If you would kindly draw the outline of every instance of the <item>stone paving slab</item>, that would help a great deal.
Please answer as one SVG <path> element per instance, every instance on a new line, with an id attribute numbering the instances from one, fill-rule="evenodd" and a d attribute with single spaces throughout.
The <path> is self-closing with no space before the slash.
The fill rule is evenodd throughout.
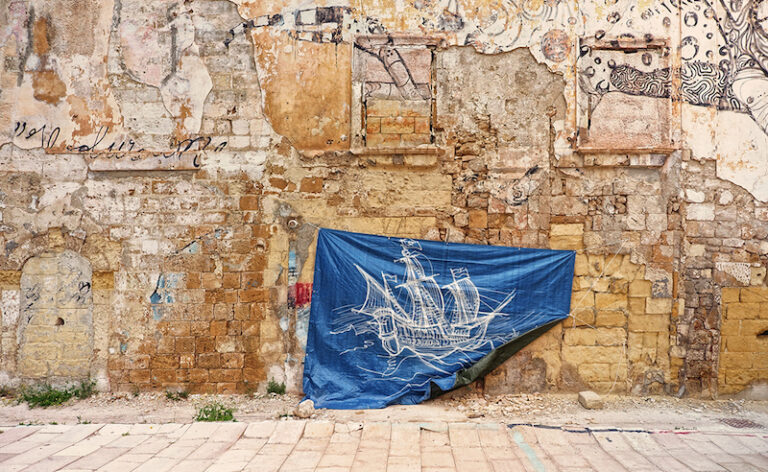
<path id="1" fill-rule="evenodd" d="M 733 472 L 768 471 L 768 431 L 758 430 L 740 432 L 646 431 L 624 431 L 615 428 L 571 429 L 524 425 L 510 426 L 494 423 L 340 423 L 286 420 L 251 423 L 215 423 L 136 425 L 67 425 L 5 427 L 0 435 L 0 471 L 139 472 L 183 471 L 188 472 L 453 472 L 535 472 L 628 471 Z"/>

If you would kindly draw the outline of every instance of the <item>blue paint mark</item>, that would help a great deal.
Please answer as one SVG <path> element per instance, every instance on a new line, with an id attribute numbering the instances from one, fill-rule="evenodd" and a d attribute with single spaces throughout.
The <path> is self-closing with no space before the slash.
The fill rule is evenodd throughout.
<path id="1" fill-rule="evenodd" d="M 119 348 L 121 353 L 124 354 L 127 352 L 128 347 L 127 343 L 121 343 Z"/>
<path id="2" fill-rule="evenodd" d="M 293 286 L 297 281 L 298 278 L 296 262 L 296 255 L 295 251 L 291 249 L 289 253 L 288 274 L 288 279 L 289 277 L 288 284 Z"/>
<path id="3" fill-rule="evenodd" d="M 184 274 L 182 273 L 169 273 L 165 275 L 165 288 L 169 289 L 172 288 L 176 288 L 179 284 L 183 278 Z"/>
<path id="4" fill-rule="evenodd" d="M 161 320 L 162 319 L 164 315 L 164 311 L 162 306 L 160 305 L 152 305 L 153 319 L 157 321 Z"/>
<path id="5" fill-rule="evenodd" d="M 193 242 L 184 247 L 183 249 L 178 252 L 181 254 L 195 254 L 199 253 L 201 249 L 201 244 L 197 241 L 193 241 Z"/>
<path id="6" fill-rule="evenodd" d="M 298 308 L 296 314 L 296 322 L 295 331 L 296 339 L 298 340 L 300 345 L 303 350 L 306 350 L 306 345 L 308 333 L 309 325 L 310 306 L 309 305 L 302 307 Z"/>
<path id="7" fill-rule="evenodd" d="M 165 283 L 165 279 L 163 274 L 160 274 L 157 281 L 155 290 L 150 297 L 150 302 L 153 304 L 158 304 L 162 302 L 162 296 L 160 292 L 164 291 Z"/>
<path id="8" fill-rule="evenodd" d="M 156 321 L 162 319 L 164 315 L 164 304 L 170 304 L 174 302 L 173 294 L 169 288 L 175 288 L 179 283 L 183 276 L 181 273 L 170 273 L 168 274 L 160 274 L 157 281 L 155 290 L 149 297 L 152 308 L 153 317 Z"/>
<path id="9" fill-rule="evenodd" d="M 513 438 L 516 443 L 526 455 L 536 472 L 546 472 L 546 468 L 537 456 L 535 452 L 525 441 L 522 435 L 519 431 L 514 431 Z"/>

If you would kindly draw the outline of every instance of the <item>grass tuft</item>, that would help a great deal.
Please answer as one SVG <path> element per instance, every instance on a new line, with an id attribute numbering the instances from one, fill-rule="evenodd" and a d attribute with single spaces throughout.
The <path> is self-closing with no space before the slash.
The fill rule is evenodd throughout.
<path id="1" fill-rule="evenodd" d="M 181 391 L 176 391 L 166 390 L 165 394 L 167 399 L 171 401 L 181 401 L 179 400 L 187 399 L 189 395 L 189 392 L 185 390 Z"/>
<path id="2" fill-rule="evenodd" d="M 197 421 L 205 422 L 228 421 L 234 421 L 233 408 L 228 408 L 218 402 L 212 402 L 200 408 L 195 419 Z"/>
<path id="3" fill-rule="evenodd" d="M 75 397 L 79 399 L 84 399 L 96 394 L 95 382 L 89 380 L 82 381 L 77 385 L 61 389 L 53 387 L 47 383 L 39 385 L 36 387 L 21 387 L 18 403 L 26 402 L 30 408 L 55 406 L 60 405 Z"/>
<path id="4" fill-rule="evenodd" d="M 71 388 L 73 395 L 79 399 L 85 399 L 91 397 L 97 393 L 96 388 L 96 383 L 90 379 L 81 381 L 78 385 Z"/>
<path id="5" fill-rule="evenodd" d="M 270 379 L 268 383 L 267 389 L 267 393 L 273 393 L 281 395 L 285 394 L 286 390 L 286 387 L 284 383 L 277 383 L 274 379 Z"/>

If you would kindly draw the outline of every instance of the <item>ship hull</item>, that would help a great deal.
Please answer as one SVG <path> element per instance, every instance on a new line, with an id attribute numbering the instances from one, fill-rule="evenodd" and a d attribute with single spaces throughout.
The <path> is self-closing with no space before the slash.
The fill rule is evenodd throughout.
<path id="1" fill-rule="evenodd" d="M 385 315 L 380 311 L 378 321 L 380 329 L 379 337 L 385 350 L 391 355 L 400 355 L 406 348 L 415 353 L 439 356 L 458 350 L 468 350 L 475 349 L 484 344 L 486 331 L 491 317 L 480 319 L 469 325 L 456 325 L 448 327 L 441 325 L 435 325 L 423 327 L 403 324 L 392 313 Z"/>

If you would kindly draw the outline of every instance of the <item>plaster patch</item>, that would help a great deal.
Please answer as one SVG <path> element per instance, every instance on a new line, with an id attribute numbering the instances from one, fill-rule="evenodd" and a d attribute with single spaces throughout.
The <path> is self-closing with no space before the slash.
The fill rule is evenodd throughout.
<path id="1" fill-rule="evenodd" d="M 751 268 L 749 263 L 723 262 L 716 262 L 716 270 L 726 273 L 745 285 L 749 285 L 751 277 Z"/>
<path id="2" fill-rule="evenodd" d="M 717 117 L 715 126 L 718 131 L 717 156 L 717 176 L 734 183 L 749 191 L 754 197 L 763 202 L 768 202 L 768 153 L 764 150 L 768 149 L 768 136 L 755 123 L 749 115 L 731 112 L 721 112 Z"/>
<path id="3" fill-rule="evenodd" d="M 20 292 L 17 290 L 4 290 L 0 299 L 0 311 L 2 314 L 2 327 L 9 327 L 15 325 L 19 317 L 19 296 Z"/>

